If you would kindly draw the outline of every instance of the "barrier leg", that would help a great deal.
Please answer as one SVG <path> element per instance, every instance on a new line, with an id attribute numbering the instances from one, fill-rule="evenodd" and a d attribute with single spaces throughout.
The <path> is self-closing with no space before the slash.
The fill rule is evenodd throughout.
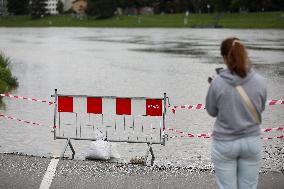
<path id="1" fill-rule="evenodd" d="M 63 158 L 66 150 L 68 146 L 69 145 L 72 152 L 72 159 L 74 159 L 75 153 L 75 151 L 72 145 L 70 138 L 68 138 L 66 143 L 63 149 L 62 153 L 60 157 L 61 157 L 61 160 Z"/>
<path id="2" fill-rule="evenodd" d="M 153 166 L 155 158 L 154 153 L 152 148 L 152 144 L 148 144 L 148 146 L 145 156 L 144 161 L 144 165 L 147 165 L 147 161 L 149 154 L 150 151 L 152 157 L 151 160 L 151 166 Z"/>

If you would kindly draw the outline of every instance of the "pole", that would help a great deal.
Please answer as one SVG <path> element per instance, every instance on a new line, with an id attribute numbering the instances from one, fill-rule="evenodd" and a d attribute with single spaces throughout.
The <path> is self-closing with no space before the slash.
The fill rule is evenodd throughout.
<path id="1" fill-rule="evenodd" d="M 166 146 L 165 145 L 165 134 L 164 134 L 166 127 L 165 123 L 166 113 L 166 105 L 167 107 L 166 101 L 167 97 L 165 92 L 164 95 L 164 105 L 163 120 L 163 133 L 162 131 L 163 138 L 162 145 Z"/>
<path id="2" fill-rule="evenodd" d="M 54 123 L 53 127 L 54 131 L 54 140 L 56 140 L 56 120 L 57 106 L 57 89 L 55 89 L 55 93 L 54 97 L 55 99 L 54 114 Z"/>

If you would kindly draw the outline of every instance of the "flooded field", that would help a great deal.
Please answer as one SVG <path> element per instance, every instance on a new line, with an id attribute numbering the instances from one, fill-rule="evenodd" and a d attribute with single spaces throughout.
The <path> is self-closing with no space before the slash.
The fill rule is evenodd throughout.
<path id="1" fill-rule="evenodd" d="M 223 66 L 219 51 L 219 45 L 224 38 L 232 36 L 238 37 L 247 44 L 249 54 L 255 70 L 261 74 L 267 79 L 268 93 L 268 99 L 284 99 L 284 30 L 241 30 L 219 29 L 102 29 L 80 28 L 0 28 L 0 50 L 12 59 L 13 74 L 19 79 L 19 88 L 11 93 L 18 95 L 40 99 L 50 100 L 55 88 L 62 94 L 75 94 L 125 96 L 139 96 L 162 97 L 165 91 L 170 99 L 171 105 L 204 104 L 206 93 L 208 88 L 207 77 L 215 74 L 215 68 Z M 0 152 L 16 152 L 44 156 L 48 156 L 60 152 L 64 145 L 65 141 L 53 140 L 53 134 L 50 127 L 53 123 L 53 107 L 45 104 L 13 99 L 3 98 L 5 106 L 0 108 L 0 113 L 21 119 L 42 123 L 47 126 L 32 126 L 3 118 L 0 118 Z M 210 166 L 210 147 L 211 139 L 187 138 L 176 138 L 166 141 L 166 146 L 155 145 L 154 150 L 157 164 L 167 165 L 198 166 Z M 168 109 L 166 122 L 168 127 L 191 133 L 206 133 L 211 132 L 214 120 L 208 116 L 205 110 L 178 110 L 174 116 Z M 264 149 L 264 158 L 263 169 L 284 170 L 283 164 L 284 143 L 283 139 L 276 139 L 271 141 L 263 141 Z M 284 126 L 284 107 L 280 105 L 267 107 L 263 117 L 262 128 Z M 136 156 L 143 156 L 147 145 L 137 144 L 120 144 L 116 146 L 124 162 Z M 76 158 L 83 159 L 90 142 L 77 142 L 73 143 L 76 151 Z M 265 137 L 283 135 L 283 131 L 262 134 Z M 166 131 L 170 137 L 179 135 L 170 131 Z"/>

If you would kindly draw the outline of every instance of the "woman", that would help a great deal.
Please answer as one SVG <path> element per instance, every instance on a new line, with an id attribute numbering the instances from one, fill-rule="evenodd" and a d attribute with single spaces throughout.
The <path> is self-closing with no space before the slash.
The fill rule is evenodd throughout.
<path id="1" fill-rule="evenodd" d="M 227 69 L 221 70 L 218 76 L 211 82 L 206 99 L 206 109 L 210 116 L 217 117 L 213 131 L 212 158 L 214 166 L 217 183 L 220 189 L 253 189 L 257 188 L 259 170 L 261 165 L 262 153 L 262 146 L 260 136 L 260 131 L 261 113 L 264 111 L 267 93 L 266 86 L 263 78 L 252 70 L 245 46 L 238 38 L 228 38 L 223 41 L 221 45 L 221 54 Z M 250 99 L 251 105 L 253 105 L 254 111 L 250 109 L 244 98 L 237 89 L 238 87 L 242 88 Z"/>

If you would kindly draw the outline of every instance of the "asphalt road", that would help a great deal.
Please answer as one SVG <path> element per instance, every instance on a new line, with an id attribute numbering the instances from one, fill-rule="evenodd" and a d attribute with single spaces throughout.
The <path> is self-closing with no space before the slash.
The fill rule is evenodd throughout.
<path id="1" fill-rule="evenodd" d="M 60 160 L 57 165 L 55 175 L 51 183 L 50 188 L 54 189 L 63 188 L 117 188 L 129 189 L 138 188 L 151 188 L 155 189 L 160 188 L 167 189 L 176 188 L 208 188 L 212 189 L 217 188 L 214 180 L 214 176 L 210 170 L 204 169 L 187 169 L 175 167 L 149 167 L 137 165 L 111 163 L 92 161 L 66 160 Z M 51 159 L 45 158 L 26 156 L 7 154 L 0 154 L 0 189 L 27 189 L 40 188 L 41 183 L 51 161 Z M 281 189 L 284 185 L 284 173 L 268 172 L 264 173 L 261 173 L 259 181 L 259 189 L 263 189 L 267 188 L 272 189 Z"/>

